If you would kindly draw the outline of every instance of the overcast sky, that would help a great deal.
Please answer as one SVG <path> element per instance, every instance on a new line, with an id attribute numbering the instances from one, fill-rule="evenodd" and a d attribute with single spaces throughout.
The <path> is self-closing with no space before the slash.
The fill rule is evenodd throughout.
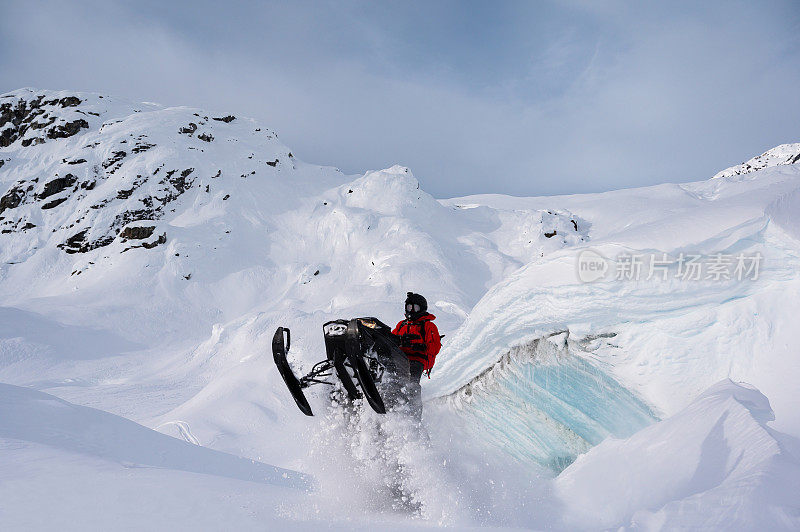
<path id="1" fill-rule="evenodd" d="M 237 2 L 214 1 L 50 2 L 0 0 L 0 93 L 26 86 L 99 92 L 130 99 L 196 107 L 254 117 L 276 132 L 300 159 L 356 173 L 401 164 L 410 167 L 426 190 L 439 197 L 491 192 L 531 195 L 589 192 L 667 182 L 699 180 L 781 143 L 800 142 L 800 1 L 617 2 L 567 1 Z"/>

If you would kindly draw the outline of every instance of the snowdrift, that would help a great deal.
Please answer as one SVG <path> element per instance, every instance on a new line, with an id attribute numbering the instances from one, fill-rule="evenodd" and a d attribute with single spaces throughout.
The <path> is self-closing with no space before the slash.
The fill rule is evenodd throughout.
<path id="1" fill-rule="evenodd" d="M 800 528 L 800 502 L 796 496 L 800 488 L 800 441 L 770 429 L 766 424 L 774 418 L 768 399 L 756 389 L 746 384 L 723 380 L 710 388 L 672 417 L 642 430 L 626 440 L 608 439 L 581 456 L 556 479 L 557 493 L 565 507 L 566 526 L 590 529 L 626 527 L 648 529 L 771 530 Z"/>
<path id="2" fill-rule="evenodd" d="M 309 479 L 298 473 L 219 452 L 172 438 L 115 415 L 98 410 L 69 403 L 45 393 L 0 383 L 0 437 L 10 439 L 37 443 L 75 453 L 87 454 L 133 467 L 156 467 L 214 475 L 299 489 L 310 489 Z"/>

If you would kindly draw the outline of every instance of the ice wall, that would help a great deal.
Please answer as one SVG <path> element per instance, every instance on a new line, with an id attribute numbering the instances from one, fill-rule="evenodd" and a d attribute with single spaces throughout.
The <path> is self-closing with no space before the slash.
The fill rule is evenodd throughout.
<path id="1" fill-rule="evenodd" d="M 591 360 L 579 345 L 569 340 L 569 331 L 537 339 L 510 350 L 493 366 L 454 393 L 436 402 L 453 410 L 477 433 L 476 437 L 524 462 L 532 462 L 559 471 L 574 461 L 578 454 L 583 453 L 609 436 L 628 437 L 658 419 L 644 402 L 605 372 L 599 362 Z"/>

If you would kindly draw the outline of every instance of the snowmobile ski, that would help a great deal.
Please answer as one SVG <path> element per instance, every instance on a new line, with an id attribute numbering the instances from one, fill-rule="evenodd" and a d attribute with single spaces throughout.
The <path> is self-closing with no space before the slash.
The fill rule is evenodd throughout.
<path id="1" fill-rule="evenodd" d="M 303 392 L 301 383 L 294 374 L 287 360 L 287 353 L 290 347 L 290 331 L 288 328 L 278 327 L 274 335 L 272 343 L 273 357 L 280 374 L 300 410 L 307 416 L 314 416 L 311 408 Z"/>
<path id="2" fill-rule="evenodd" d="M 348 368 L 353 368 L 350 364 L 343 344 L 339 339 L 346 330 L 347 324 L 347 320 L 334 320 L 324 324 L 323 329 L 327 358 L 332 361 L 337 375 L 347 393 L 348 397 L 352 400 L 360 399 L 362 395 L 355 384 Z M 351 370 L 355 373 L 355 369 Z"/>
<path id="3" fill-rule="evenodd" d="M 353 319 L 347 324 L 347 328 L 345 334 L 345 347 L 348 358 L 356 371 L 356 376 L 367 401 L 374 411 L 380 414 L 386 414 L 386 409 L 383 400 L 377 388 L 369 367 L 362 354 L 361 335 L 359 330 L 360 326 L 357 319 Z"/>

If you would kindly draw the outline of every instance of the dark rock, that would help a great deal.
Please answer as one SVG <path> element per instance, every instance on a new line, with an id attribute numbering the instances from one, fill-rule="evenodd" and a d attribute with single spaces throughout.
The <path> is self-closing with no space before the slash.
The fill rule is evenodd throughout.
<path id="1" fill-rule="evenodd" d="M 120 237 L 124 239 L 142 239 L 149 238 L 153 233 L 155 229 L 155 226 L 139 226 L 135 227 L 127 227 L 120 233 Z"/>
<path id="2" fill-rule="evenodd" d="M 57 178 L 54 179 L 45 184 L 42 193 L 37 196 L 38 199 L 44 199 L 60 192 L 72 186 L 77 182 L 77 178 L 71 174 L 67 174 L 66 176 Z"/>
<path id="3" fill-rule="evenodd" d="M 151 242 L 143 242 L 141 246 L 147 249 L 151 249 L 155 247 L 160 244 L 166 243 L 167 239 L 166 237 L 166 233 L 162 233 L 155 241 Z"/>
<path id="4" fill-rule="evenodd" d="M 231 197 L 229 196 L 231 195 L 227 194 L 223 197 L 223 201 L 226 200 L 227 200 Z"/>
<path id="5" fill-rule="evenodd" d="M 57 245 L 68 253 L 75 253 L 80 251 L 83 246 L 84 246 L 88 229 L 86 229 L 70 237 L 64 243 Z"/>
<path id="6" fill-rule="evenodd" d="M 196 131 L 198 127 L 196 123 L 190 122 L 187 127 L 182 127 L 179 129 L 179 133 L 182 134 L 187 134 L 191 135 Z"/>
<path id="7" fill-rule="evenodd" d="M 107 159 L 102 163 L 103 168 L 106 169 L 122 160 L 128 154 L 124 151 L 116 151 Z"/>
<path id="8" fill-rule="evenodd" d="M 279 161 L 277 158 L 273 161 L 267 161 L 266 164 L 273 167 L 276 167 Z"/>
<path id="9" fill-rule="evenodd" d="M 21 143 L 23 147 L 27 147 L 31 145 L 36 145 L 44 143 L 46 141 L 42 138 L 38 137 L 34 137 L 32 138 L 24 139 Z"/>
<path id="10" fill-rule="evenodd" d="M 72 165 L 82 164 L 87 162 L 86 159 L 80 158 L 81 159 L 71 160 L 73 161 L 68 161 L 67 164 Z"/>
<path id="11" fill-rule="evenodd" d="M 544 233 L 544 236 L 548 238 L 551 238 L 557 234 L 557 232 L 558 231 L 554 230 L 553 231 L 549 233 L 547 232 Z"/>
<path id="12" fill-rule="evenodd" d="M 97 204 L 90 206 L 91 209 L 99 209 L 110 203 L 111 200 L 107 199 L 106 199 Z"/>
<path id="13" fill-rule="evenodd" d="M 55 116 L 49 119 L 49 121 L 45 122 L 35 122 L 31 123 L 29 127 L 33 130 L 37 130 L 45 128 L 51 125 L 55 122 L 56 118 Z"/>
<path id="14" fill-rule="evenodd" d="M 21 127 L 23 121 L 29 113 L 28 105 L 25 100 L 19 99 L 15 105 L 11 103 L 5 103 L 0 106 L 0 128 L 4 129 L 0 133 L 0 147 L 4 147 L 8 146 L 22 136 L 27 128 L 23 126 Z"/>
<path id="15" fill-rule="evenodd" d="M 578 231 L 578 227 L 577 222 L 573 219 L 570 220 L 574 227 L 575 231 Z"/>
<path id="16" fill-rule="evenodd" d="M 22 228 L 22 230 L 25 230 L 35 228 L 36 226 L 35 224 L 28 222 Z"/>
<path id="17" fill-rule="evenodd" d="M 136 210 L 126 211 L 116 216 L 112 225 L 112 227 L 123 227 L 134 221 L 150 220 L 157 219 L 159 216 L 157 211 L 153 209 L 140 209 Z"/>
<path id="18" fill-rule="evenodd" d="M 77 120 L 56 126 L 48 130 L 47 134 L 47 138 L 51 139 L 64 138 L 70 137 L 78 133 L 82 128 L 88 129 L 89 126 L 85 119 L 77 119 Z"/>
<path id="19" fill-rule="evenodd" d="M 194 180 L 187 180 L 187 178 L 194 170 L 194 168 L 189 168 L 182 171 L 179 177 L 171 177 L 175 172 L 175 170 L 168 172 L 167 175 L 169 181 L 178 193 L 178 194 L 182 194 L 192 186 Z"/>
<path id="20" fill-rule="evenodd" d="M 67 201 L 68 197 L 61 197 L 63 198 L 58 198 L 42 205 L 41 209 L 46 210 L 46 209 L 50 209 L 55 207 L 66 201 Z"/>
<path id="21" fill-rule="evenodd" d="M 13 128 L 8 128 L 0 131 L 0 147 L 6 147 L 11 145 L 18 137 L 16 133 Z"/>
<path id="22" fill-rule="evenodd" d="M 135 147 L 131 150 L 134 153 L 141 153 L 146 151 L 156 146 L 154 144 L 144 143 L 137 143 Z"/>
<path id="23" fill-rule="evenodd" d="M 63 107 L 73 107 L 77 106 L 81 103 L 80 99 L 74 96 L 69 96 L 61 99 L 57 102 Z"/>
<path id="24" fill-rule="evenodd" d="M 233 121 L 236 117 L 232 115 L 228 115 L 224 117 L 213 117 L 213 120 L 220 121 L 227 123 L 229 123 Z"/>
<path id="25" fill-rule="evenodd" d="M 97 248 L 106 246 L 113 242 L 114 238 L 109 236 L 103 237 L 91 242 L 87 242 L 86 240 L 88 229 L 85 229 L 67 239 L 67 241 L 56 246 L 70 254 L 87 252 Z"/>
<path id="26" fill-rule="evenodd" d="M 197 136 L 197 138 L 203 141 L 207 142 L 211 142 L 215 139 L 214 138 L 211 134 L 202 133 Z"/>
<path id="27" fill-rule="evenodd" d="M 135 189 L 135 186 L 134 188 L 123 190 L 118 191 L 116 197 L 118 199 L 126 199 L 130 197 L 133 193 Z"/>

